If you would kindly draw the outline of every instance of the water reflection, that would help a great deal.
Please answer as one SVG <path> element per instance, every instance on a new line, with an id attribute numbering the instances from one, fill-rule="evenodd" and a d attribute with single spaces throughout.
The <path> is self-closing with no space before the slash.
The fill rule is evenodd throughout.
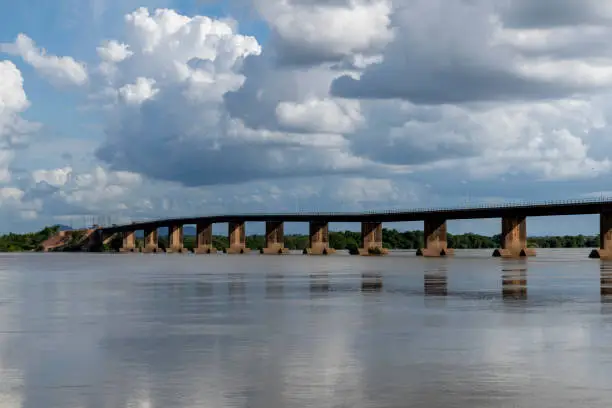
<path id="1" fill-rule="evenodd" d="M 600 289 L 602 300 L 606 303 L 612 302 L 612 263 L 608 262 L 602 261 L 600 267 Z"/>
<path id="2" fill-rule="evenodd" d="M 361 292 L 381 292 L 383 285 L 383 279 L 381 273 L 362 273 Z"/>
<path id="3" fill-rule="evenodd" d="M 325 272 L 321 273 L 310 274 L 310 297 L 312 298 L 323 297 L 327 296 L 330 290 L 329 273 Z"/>
<path id="4" fill-rule="evenodd" d="M 230 300 L 235 301 L 239 300 L 243 301 L 246 300 L 246 292 L 245 273 L 228 273 L 228 291 Z"/>
<path id="5" fill-rule="evenodd" d="M 430 296 L 435 297 L 448 295 L 448 283 L 447 272 L 446 267 L 441 267 L 437 269 L 432 271 L 425 271 L 424 276 L 424 290 L 425 296 Z"/>
<path id="6" fill-rule="evenodd" d="M 266 273 L 266 298 L 270 299 L 271 298 L 282 298 L 283 296 L 284 287 L 283 283 L 284 275 L 279 273 Z"/>
<path id="7" fill-rule="evenodd" d="M 504 300 L 527 300 L 527 268 L 525 263 L 520 265 L 506 265 L 502 270 L 502 296 Z"/>
<path id="8" fill-rule="evenodd" d="M 612 314 L 612 262 L 601 261 L 600 270 L 600 296 L 602 308 L 602 313 L 607 315 Z"/>
<path id="9" fill-rule="evenodd" d="M 192 272 L 202 262 L 195 257 L 167 258 L 173 269 L 157 266 L 166 260 L 88 255 L 89 267 L 74 267 L 74 256 L 46 256 L 43 263 L 25 260 L 0 267 L 0 407 L 177 407 L 250 407 L 254 408 L 341 407 L 526 407 L 531 406 L 569 408 L 584 400 L 592 408 L 608 408 L 612 370 L 612 326 L 607 315 L 602 318 L 599 291 L 604 304 L 612 299 L 612 263 L 538 260 L 529 264 L 530 307 L 519 301 L 515 310 L 500 307 L 499 277 L 508 300 L 526 297 L 526 264 L 486 259 L 465 260 L 458 257 L 442 267 L 432 262 L 387 258 L 385 267 L 375 272 L 362 259 L 290 258 L 281 270 L 275 263 L 251 267 L 249 258 L 232 265 L 224 258 L 206 260 L 209 270 L 218 272 L 207 276 Z M 423 307 L 423 298 L 446 306 L 438 309 Z M 339 290 L 343 280 L 350 283 L 351 292 Z M 475 295 L 459 296 L 465 286 Z M 282 296 L 282 300 L 267 302 L 267 297 Z M 558 301 L 559 291 L 569 295 Z M 248 297 L 248 304 L 235 301 Z"/>
<path id="10" fill-rule="evenodd" d="M 212 297 L 214 294 L 214 287 L 212 282 L 206 281 L 208 282 L 196 282 L 194 286 L 195 286 L 195 297 L 200 298 L 205 298 Z"/>

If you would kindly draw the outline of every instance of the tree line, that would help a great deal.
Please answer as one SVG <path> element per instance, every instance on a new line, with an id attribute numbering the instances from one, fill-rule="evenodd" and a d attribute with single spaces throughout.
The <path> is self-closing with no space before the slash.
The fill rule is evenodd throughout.
<path id="1" fill-rule="evenodd" d="M 21 234 L 17 234 L 11 233 L 0 236 L 0 252 L 18 252 L 37 251 L 42 250 L 41 244 L 45 241 L 59 232 L 60 228 L 59 226 L 53 226 L 47 227 L 37 232 Z"/>

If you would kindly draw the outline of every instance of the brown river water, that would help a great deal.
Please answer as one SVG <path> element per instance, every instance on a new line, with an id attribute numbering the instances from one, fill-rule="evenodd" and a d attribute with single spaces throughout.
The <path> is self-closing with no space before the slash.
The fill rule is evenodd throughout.
<path id="1" fill-rule="evenodd" d="M 611 407 L 612 395 L 612 265 L 586 258 L 590 250 L 540 250 L 536 258 L 512 261 L 491 258 L 488 251 L 458 251 L 454 258 L 422 259 L 407 251 L 380 258 L 338 254 L 330 257 L 237 255 L 6 254 L 0 256 L 0 407 L 66 408 L 96 407 L 247 407 L 254 408 L 299 407 Z"/>

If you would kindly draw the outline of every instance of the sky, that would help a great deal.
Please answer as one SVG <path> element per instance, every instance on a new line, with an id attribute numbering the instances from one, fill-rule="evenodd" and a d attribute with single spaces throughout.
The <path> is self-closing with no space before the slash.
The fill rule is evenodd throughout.
<path id="1" fill-rule="evenodd" d="M 605 0 L 142 0 L 0 0 L 0 232 L 32 231 L 54 223 L 81 225 L 93 219 L 121 222 L 167 217 L 267 211 L 356 211 L 589 198 L 612 196 L 612 175 L 610 123 L 612 112 L 612 3 Z M 529 220 L 529 235 L 598 233 L 596 215 Z M 449 232 L 499 233 L 499 220 L 449 222 Z M 414 223 L 392 226 L 401 229 L 420 228 Z"/>

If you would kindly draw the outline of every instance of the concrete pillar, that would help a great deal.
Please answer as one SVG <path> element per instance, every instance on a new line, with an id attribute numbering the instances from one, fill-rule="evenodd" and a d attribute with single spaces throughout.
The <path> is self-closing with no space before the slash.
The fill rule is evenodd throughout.
<path id="1" fill-rule="evenodd" d="M 284 222 L 270 221 L 266 223 L 266 248 L 263 248 L 261 252 L 264 254 L 281 254 L 289 252 L 284 246 Z"/>
<path id="2" fill-rule="evenodd" d="M 146 253 L 154 253 L 159 252 L 158 241 L 158 231 L 156 227 L 154 228 L 146 228 L 144 231 L 144 240 L 145 240 L 143 252 Z"/>
<path id="3" fill-rule="evenodd" d="M 216 253 L 216 250 L 213 245 L 212 223 L 206 222 L 208 223 L 198 223 L 196 227 L 197 232 L 194 253 L 199 254 L 205 254 Z"/>
<path id="4" fill-rule="evenodd" d="M 311 221 L 309 228 L 309 247 L 304 252 L 308 254 L 317 255 L 328 255 L 336 251 L 329 247 L 329 239 L 328 222 Z"/>
<path id="5" fill-rule="evenodd" d="M 592 251 L 589 258 L 606 259 L 612 259 L 612 212 L 601 212 L 600 215 L 600 248 Z"/>
<path id="6" fill-rule="evenodd" d="M 447 225 L 445 219 L 437 218 L 429 218 L 424 220 L 424 242 L 425 248 L 417 250 L 417 255 L 428 257 L 439 257 L 453 254 L 454 250 L 448 248 L 447 239 Z"/>
<path id="7" fill-rule="evenodd" d="M 246 239 L 245 222 L 228 222 L 228 228 L 229 248 L 227 248 L 225 252 L 229 254 L 240 254 L 250 251 L 246 246 Z"/>
<path id="8" fill-rule="evenodd" d="M 168 247 L 167 252 L 172 253 L 180 253 L 185 252 L 184 244 L 183 229 L 183 225 L 172 225 L 168 227 Z"/>
<path id="9" fill-rule="evenodd" d="M 122 246 L 120 250 L 120 252 L 136 252 L 136 248 L 135 231 L 126 231 L 122 233 L 123 237 L 123 241 Z"/>
<path id="10" fill-rule="evenodd" d="M 522 216 L 511 216 L 502 218 L 501 249 L 496 249 L 492 255 L 496 257 L 513 258 L 521 257 L 535 256 L 535 250 L 533 249 L 527 248 L 527 234 L 526 217 Z"/>
<path id="11" fill-rule="evenodd" d="M 383 248 L 382 223 L 376 222 L 362 222 L 361 226 L 362 246 L 359 250 L 359 254 L 364 256 L 373 255 L 384 255 L 389 252 Z"/>
<path id="12" fill-rule="evenodd" d="M 87 242 L 82 248 L 88 252 L 101 252 L 103 246 L 104 234 L 102 230 L 98 228 L 86 231 L 88 235 Z"/>

